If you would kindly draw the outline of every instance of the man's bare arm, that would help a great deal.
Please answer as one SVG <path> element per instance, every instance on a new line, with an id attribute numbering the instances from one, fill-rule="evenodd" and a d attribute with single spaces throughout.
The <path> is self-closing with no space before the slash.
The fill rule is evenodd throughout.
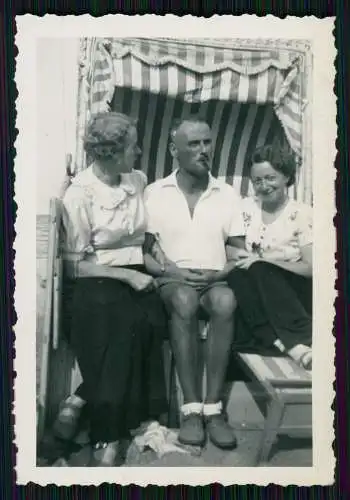
<path id="1" fill-rule="evenodd" d="M 229 237 L 226 243 L 226 252 L 227 260 L 230 261 L 236 261 L 243 256 L 245 251 L 247 257 L 248 253 L 245 249 L 245 237 L 241 236 L 237 236 L 239 237 Z"/>

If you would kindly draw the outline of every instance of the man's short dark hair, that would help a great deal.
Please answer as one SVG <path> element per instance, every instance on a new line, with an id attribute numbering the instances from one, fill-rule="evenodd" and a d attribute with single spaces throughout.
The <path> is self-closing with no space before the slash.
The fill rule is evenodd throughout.
<path id="1" fill-rule="evenodd" d="M 170 136 L 171 140 L 173 140 L 177 131 L 184 122 L 197 123 L 204 123 L 209 126 L 209 125 L 205 118 L 200 115 L 189 115 L 181 118 L 174 119 L 171 125 L 170 130 Z"/>

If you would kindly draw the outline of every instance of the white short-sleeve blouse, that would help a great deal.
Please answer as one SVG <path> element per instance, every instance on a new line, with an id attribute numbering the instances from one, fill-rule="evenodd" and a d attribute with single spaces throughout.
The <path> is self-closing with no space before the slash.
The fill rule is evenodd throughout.
<path id="1" fill-rule="evenodd" d="M 301 258 L 301 248 L 312 243 L 312 207 L 294 200 L 290 199 L 285 207 L 277 219 L 271 223 L 267 224 L 263 224 L 262 215 L 261 204 L 257 198 L 245 198 L 242 204 L 246 238 L 246 247 L 249 252 L 256 253 L 263 258 L 293 262 L 298 262 Z"/>
<path id="2" fill-rule="evenodd" d="M 145 174 L 135 170 L 128 174 L 123 174 L 121 182 L 118 186 L 108 186 L 97 178 L 91 167 L 77 175 L 63 197 L 63 221 L 65 229 L 65 257 L 70 260 L 80 260 L 84 259 L 102 265 L 117 266 L 143 264 L 142 246 L 146 227 L 146 218 L 143 198 L 143 194 L 147 181 Z"/>

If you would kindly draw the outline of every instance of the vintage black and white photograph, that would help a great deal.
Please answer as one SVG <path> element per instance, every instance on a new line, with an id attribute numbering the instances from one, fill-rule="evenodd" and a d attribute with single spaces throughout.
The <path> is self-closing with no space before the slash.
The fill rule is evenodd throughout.
<path id="1" fill-rule="evenodd" d="M 34 449 L 32 469 L 40 470 L 41 478 L 71 477 L 69 484 L 76 484 L 79 470 L 85 482 L 98 475 L 102 482 L 130 477 L 124 469 L 137 467 L 151 483 L 146 467 L 171 468 L 171 482 L 187 482 L 175 468 L 203 470 L 199 484 L 228 472 L 228 485 L 239 481 L 244 470 L 247 483 L 290 481 L 315 485 L 316 472 L 332 479 L 333 456 L 332 451 L 333 302 L 334 272 L 334 183 L 335 99 L 332 93 L 334 46 L 331 21 L 319 22 L 288 31 L 288 20 L 276 20 L 276 34 L 267 27 L 263 37 L 246 28 L 244 36 L 236 36 L 218 22 L 214 37 L 209 30 L 182 29 L 165 32 L 160 18 L 145 36 L 129 18 L 130 32 L 119 18 L 113 37 L 112 18 L 105 33 L 90 28 L 73 34 L 71 21 L 65 34 L 57 21 L 55 37 L 47 29 L 39 36 L 28 30 L 34 53 L 33 77 L 19 86 L 25 66 L 17 71 L 17 87 L 31 87 L 32 106 L 19 112 L 19 140 L 31 142 L 33 191 L 26 200 L 16 199 L 19 206 L 18 246 L 31 202 L 36 262 L 27 256 L 27 266 L 37 270 L 34 286 L 22 281 L 30 298 L 23 315 L 34 314 L 29 332 L 31 387 L 18 360 L 15 368 L 35 411 L 24 449 Z M 19 147 L 17 177 L 18 194 L 30 186 Z M 316 36 L 328 51 L 318 48 L 325 60 L 316 59 Z M 21 328 L 20 298 L 16 308 Z M 16 415 L 27 407 L 18 402 Z M 162 469 L 156 476 L 167 483 Z M 249 26 L 248 18 L 234 23 Z M 318 451 L 328 445 L 328 455 Z M 25 339 L 17 332 L 18 345 Z M 260 19 L 260 33 L 266 20 Z"/>

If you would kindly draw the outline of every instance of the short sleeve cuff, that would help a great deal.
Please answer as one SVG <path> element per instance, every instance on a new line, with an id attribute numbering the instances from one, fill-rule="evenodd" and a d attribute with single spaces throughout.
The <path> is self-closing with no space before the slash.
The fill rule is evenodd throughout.
<path id="1" fill-rule="evenodd" d="M 244 228 L 240 228 L 242 229 L 233 230 L 229 232 L 228 237 L 245 237 L 246 233 Z"/>

